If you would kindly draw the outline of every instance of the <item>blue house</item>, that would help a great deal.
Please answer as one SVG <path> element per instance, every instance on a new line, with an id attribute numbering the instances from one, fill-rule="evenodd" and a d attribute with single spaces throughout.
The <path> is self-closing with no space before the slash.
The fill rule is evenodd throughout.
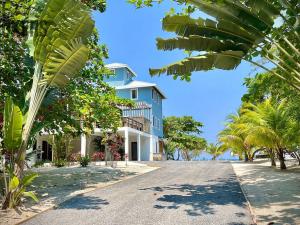
<path id="1" fill-rule="evenodd" d="M 132 108 L 122 107 L 122 127 L 119 128 L 117 132 L 124 138 L 124 146 L 125 154 L 129 160 L 136 161 L 145 161 L 160 160 L 164 158 L 163 144 L 162 137 L 163 139 L 162 102 L 166 97 L 156 84 L 134 80 L 137 76 L 135 72 L 127 65 L 118 63 L 114 63 L 106 66 L 112 71 L 113 75 L 105 79 L 108 84 L 116 89 L 117 94 L 121 97 L 131 99 L 135 102 L 135 106 Z M 101 128 L 96 126 L 93 133 L 91 135 L 87 136 L 83 134 L 72 141 L 72 149 L 74 153 L 81 153 L 81 155 L 92 155 L 96 149 L 93 143 L 93 139 L 97 138 L 97 136 L 101 136 L 103 131 Z M 46 133 L 41 135 L 37 138 L 37 148 L 43 153 L 36 157 L 39 160 L 53 160 L 53 157 L 51 145 L 48 143 L 49 139 L 49 134 Z"/>
<path id="2" fill-rule="evenodd" d="M 163 136 L 163 127 L 162 102 L 166 97 L 156 84 L 135 80 L 137 74 L 126 64 L 114 63 L 106 66 L 112 71 L 113 75 L 105 79 L 108 84 L 116 89 L 118 96 L 132 100 L 136 103 L 134 108 L 122 108 L 123 125 L 118 132 L 122 135 L 124 135 L 125 141 L 125 154 L 128 154 L 129 160 L 150 160 L 163 158 L 163 144 L 162 140 Z"/>

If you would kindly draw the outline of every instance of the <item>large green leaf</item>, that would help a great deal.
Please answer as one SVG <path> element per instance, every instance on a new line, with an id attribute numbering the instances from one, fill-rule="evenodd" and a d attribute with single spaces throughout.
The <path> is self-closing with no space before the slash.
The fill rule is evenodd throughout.
<path id="1" fill-rule="evenodd" d="M 157 48 L 160 50 L 172 50 L 177 48 L 179 49 L 183 49 L 189 51 L 215 51 L 217 52 L 229 50 L 236 51 L 242 51 L 246 53 L 250 47 L 250 46 L 247 45 L 243 43 L 238 44 L 233 42 L 234 41 L 222 41 L 215 39 L 206 37 L 202 37 L 197 35 L 191 35 L 187 37 L 180 37 L 168 39 L 165 39 L 157 38 Z"/>
<path id="2" fill-rule="evenodd" d="M 36 179 L 38 176 L 38 174 L 36 173 L 31 173 L 33 174 L 26 175 L 23 177 L 22 182 L 21 182 L 24 187 L 25 187 L 31 184 L 35 178 Z"/>
<path id="3" fill-rule="evenodd" d="M 14 176 L 13 176 L 11 180 L 9 182 L 9 189 L 10 191 L 14 191 L 19 185 L 20 183 L 18 177 Z"/>
<path id="4" fill-rule="evenodd" d="M 169 75 L 177 75 L 190 74 L 191 72 L 203 70 L 204 71 L 210 70 L 215 68 L 219 69 L 230 70 L 236 68 L 240 64 L 241 60 L 244 55 L 244 53 L 240 51 L 226 51 L 219 53 L 210 53 L 203 55 L 192 57 L 190 57 L 178 62 L 167 66 L 160 69 L 150 69 L 150 75 L 159 75 L 165 73 Z"/>
<path id="5" fill-rule="evenodd" d="M 20 146 L 22 138 L 22 130 L 23 118 L 22 113 L 20 109 L 17 105 L 14 105 L 12 98 L 8 98 L 5 103 L 4 112 L 4 121 L 3 134 L 4 144 L 5 148 L 11 151 L 17 150 Z"/>
<path id="6" fill-rule="evenodd" d="M 258 9 L 257 7 L 253 8 L 248 7 L 247 5 L 239 1 L 231 0 L 217 1 L 219 2 L 208 0 L 187 0 L 196 6 L 202 11 L 214 17 L 218 20 L 223 19 L 230 21 L 240 26 L 248 29 L 253 32 L 261 32 L 265 31 L 272 26 L 274 22 L 274 18 L 272 18 L 277 11 L 273 7 L 268 10 L 264 10 L 263 8 Z M 260 6 L 265 6 L 268 4 L 263 0 L 264 4 L 260 4 Z"/>
<path id="7" fill-rule="evenodd" d="M 49 54 L 49 57 L 44 66 L 44 70 L 46 73 L 43 80 L 42 79 L 41 84 L 45 83 L 49 85 L 60 86 L 64 85 L 73 77 L 78 74 L 79 70 L 84 66 L 88 58 L 89 49 L 78 39 L 77 39 L 60 46 L 55 52 Z"/>
<path id="8" fill-rule="evenodd" d="M 75 39 L 80 38 L 83 43 L 86 43 L 88 38 L 91 34 L 94 27 L 94 21 L 91 19 L 90 12 L 83 4 L 78 1 L 74 0 L 63 0 L 58 3 L 57 0 L 50 0 L 47 5 L 46 9 L 44 10 L 40 20 L 39 25 L 34 37 L 35 52 L 34 53 L 35 59 L 43 65 L 51 53 L 55 51 L 67 42 L 71 41 Z"/>
<path id="9" fill-rule="evenodd" d="M 23 195 L 26 197 L 30 197 L 31 198 L 36 202 L 38 202 L 39 201 L 36 195 L 31 191 L 27 192 L 23 192 Z"/>
<path id="10" fill-rule="evenodd" d="M 196 19 L 187 16 L 177 15 L 172 16 L 167 16 L 163 19 L 162 23 L 164 31 L 174 32 L 179 35 L 187 37 L 191 35 L 197 35 L 205 37 L 213 37 L 219 40 L 225 41 L 226 40 L 231 41 L 235 41 L 240 43 L 252 44 L 262 37 L 257 35 L 246 30 L 242 27 L 237 26 L 229 21 L 223 20 L 219 20 L 218 22 L 208 19 L 204 20 L 200 18 Z"/>

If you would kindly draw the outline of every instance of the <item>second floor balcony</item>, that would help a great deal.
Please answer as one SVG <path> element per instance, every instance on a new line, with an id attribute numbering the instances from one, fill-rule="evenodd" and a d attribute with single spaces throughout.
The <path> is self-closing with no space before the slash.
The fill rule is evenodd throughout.
<path id="1" fill-rule="evenodd" d="M 122 118 L 123 126 L 125 127 L 129 127 L 145 132 L 150 133 L 151 129 L 151 128 L 152 106 L 148 104 L 145 102 L 136 102 L 135 106 L 131 108 L 127 107 L 123 107 L 121 108 L 122 112 Z"/>

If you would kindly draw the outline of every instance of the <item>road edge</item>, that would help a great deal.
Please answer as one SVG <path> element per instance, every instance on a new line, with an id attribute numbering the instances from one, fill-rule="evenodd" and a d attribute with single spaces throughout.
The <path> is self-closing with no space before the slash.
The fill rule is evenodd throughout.
<path id="1" fill-rule="evenodd" d="M 161 168 L 162 167 L 152 167 L 153 169 L 143 173 L 134 175 L 127 177 L 123 178 L 119 180 L 108 183 L 106 185 L 89 190 L 84 191 L 81 193 L 76 194 L 72 196 L 68 197 L 61 202 L 58 203 L 53 205 L 54 206 L 49 206 L 49 208 L 45 208 L 45 209 L 31 216 L 20 221 L 14 224 L 16 225 L 20 225 L 25 222 L 30 220 L 35 217 L 50 210 L 55 209 L 61 204 L 71 199 L 97 190 L 111 186 L 121 182 L 143 175 L 153 172 Z"/>
<path id="2" fill-rule="evenodd" d="M 244 196 L 246 200 L 247 204 L 248 207 L 253 221 L 255 225 L 257 225 L 257 221 L 256 216 L 254 212 L 253 207 L 252 207 L 248 197 L 247 194 L 246 190 L 244 189 L 241 181 L 240 178 L 236 172 L 234 166 L 233 167 L 232 162 L 230 162 L 230 166 L 231 165 L 234 172 L 238 181 L 239 185 Z"/>

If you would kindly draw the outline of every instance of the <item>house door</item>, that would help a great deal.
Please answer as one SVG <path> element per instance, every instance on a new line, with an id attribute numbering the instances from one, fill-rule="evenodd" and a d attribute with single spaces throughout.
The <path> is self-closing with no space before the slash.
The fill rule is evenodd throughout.
<path id="1" fill-rule="evenodd" d="M 137 156 L 137 142 L 132 142 L 131 145 L 131 160 L 136 161 L 137 161 L 138 157 Z"/>
<path id="2" fill-rule="evenodd" d="M 52 147 L 47 141 L 43 141 L 42 144 L 42 160 L 45 161 L 45 160 L 52 161 Z"/>

